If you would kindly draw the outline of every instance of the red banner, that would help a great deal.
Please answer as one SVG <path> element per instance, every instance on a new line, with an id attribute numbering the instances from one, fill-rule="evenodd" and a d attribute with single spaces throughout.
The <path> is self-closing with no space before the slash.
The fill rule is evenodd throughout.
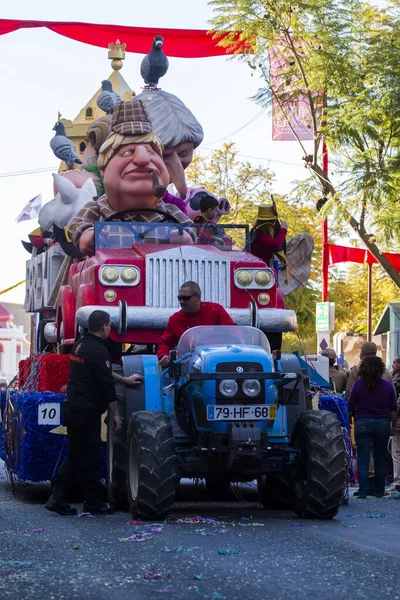
<path id="1" fill-rule="evenodd" d="M 237 33 L 231 46 L 226 48 L 218 45 L 229 33 L 220 34 L 214 39 L 215 32 L 208 32 L 204 30 L 194 30 L 134 27 L 76 22 L 62 22 L 0 19 L 0 36 L 24 28 L 32 28 L 45 27 L 54 32 L 77 41 L 100 47 L 107 48 L 110 43 L 119 39 L 121 43 L 125 43 L 127 52 L 146 54 L 150 51 L 152 38 L 159 33 L 165 40 L 163 50 L 168 57 L 196 58 L 236 54 L 242 54 L 251 50 L 249 43 L 241 38 L 241 32 Z"/>
<path id="2" fill-rule="evenodd" d="M 330 244 L 326 244 L 328 255 L 328 264 L 335 264 L 343 262 L 363 263 L 372 264 L 378 264 L 378 262 L 374 256 L 367 250 Z M 400 254 L 389 253 L 385 253 L 385 256 L 398 272 L 400 272 Z"/>

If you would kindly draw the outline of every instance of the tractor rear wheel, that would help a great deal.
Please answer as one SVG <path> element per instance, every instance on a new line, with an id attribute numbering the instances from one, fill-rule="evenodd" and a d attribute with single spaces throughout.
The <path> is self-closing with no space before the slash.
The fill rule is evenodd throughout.
<path id="1" fill-rule="evenodd" d="M 127 439 L 127 485 L 129 508 L 133 516 L 150 520 L 163 518 L 171 509 L 174 501 L 176 489 L 176 459 L 173 432 L 169 417 L 164 412 L 139 411 L 132 414 L 129 423 Z"/>
<path id="2" fill-rule="evenodd" d="M 298 516 L 303 517 L 325 519 L 331 519 L 337 514 L 345 484 L 346 467 L 345 462 L 345 449 L 341 426 L 335 415 L 327 411 L 311 410 L 301 413 L 294 426 L 292 437 L 292 442 L 298 453 L 299 466 L 292 479 L 293 491 L 293 507 Z"/>
<path id="3" fill-rule="evenodd" d="M 261 503 L 266 510 L 286 510 L 292 508 L 292 489 L 290 483 L 289 474 L 282 472 L 284 473 L 269 474 L 260 477 L 257 482 L 257 486 Z"/>

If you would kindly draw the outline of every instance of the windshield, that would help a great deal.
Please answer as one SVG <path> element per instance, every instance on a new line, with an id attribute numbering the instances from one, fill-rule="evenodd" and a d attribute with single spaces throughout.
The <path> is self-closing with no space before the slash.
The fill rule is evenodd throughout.
<path id="1" fill-rule="evenodd" d="M 134 246 L 147 244 L 158 245 L 172 244 L 179 245 L 211 245 L 224 251 L 236 251 L 249 250 L 249 229 L 247 225 L 194 224 L 186 224 L 142 222 L 95 222 L 95 249 L 103 248 L 112 249 L 132 248 Z"/>
<path id="2" fill-rule="evenodd" d="M 177 347 L 177 353 L 180 358 L 200 346 L 211 345 L 248 345 L 257 346 L 263 348 L 267 353 L 271 353 L 270 345 L 264 333 L 260 330 L 250 326 L 224 326 L 200 326 L 189 329 L 181 337 Z"/>

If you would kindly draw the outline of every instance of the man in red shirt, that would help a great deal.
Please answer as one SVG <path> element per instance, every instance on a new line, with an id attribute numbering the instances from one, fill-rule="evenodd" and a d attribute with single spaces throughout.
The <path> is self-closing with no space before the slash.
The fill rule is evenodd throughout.
<path id="1" fill-rule="evenodd" d="M 170 362 L 169 352 L 175 348 L 180 338 L 185 331 L 193 327 L 204 325 L 236 325 L 224 308 L 220 304 L 211 302 L 201 302 L 201 290 L 197 283 L 189 281 L 182 284 L 179 290 L 178 299 L 180 303 L 181 309 L 170 317 L 167 324 L 166 330 L 162 336 L 158 348 L 157 354 L 162 368 L 166 368 Z"/>

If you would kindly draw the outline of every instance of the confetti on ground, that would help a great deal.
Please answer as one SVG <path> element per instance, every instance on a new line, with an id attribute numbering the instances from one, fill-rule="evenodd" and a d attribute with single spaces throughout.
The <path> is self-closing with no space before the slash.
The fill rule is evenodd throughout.
<path id="1" fill-rule="evenodd" d="M 34 561 L 0 561 L 0 577 L 9 575 L 21 570 L 34 568 Z"/>
<path id="2" fill-rule="evenodd" d="M 378 513 L 365 513 L 358 515 L 346 515 L 346 518 L 369 518 L 373 519 L 374 518 L 386 518 L 389 516 L 385 514 L 377 512 Z"/>
<path id="3" fill-rule="evenodd" d="M 217 553 L 220 555 L 230 555 L 239 554 L 239 552 L 240 551 L 229 548 L 222 548 L 222 547 L 217 549 Z"/>
<path id="4" fill-rule="evenodd" d="M 161 550 L 164 552 L 171 552 L 175 553 L 184 552 L 191 552 L 200 549 L 200 547 L 191 547 L 179 546 L 172 548 L 166 546 Z"/>
<path id="5" fill-rule="evenodd" d="M 119 538 L 120 543 L 121 542 L 140 542 L 147 541 L 153 539 L 153 537 L 151 533 L 136 533 L 131 536 L 126 538 Z"/>
<path id="6" fill-rule="evenodd" d="M 171 578 L 171 574 L 165 574 L 158 572 L 154 571 L 150 569 L 144 573 L 143 578 L 147 581 L 157 580 L 162 579 L 167 579 Z"/>
<path id="7" fill-rule="evenodd" d="M 122 523 L 124 525 L 141 525 L 144 523 L 140 520 L 130 520 L 130 521 Z"/>
<path id="8" fill-rule="evenodd" d="M 77 518 L 87 517 L 91 518 L 95 518 L 96 517 L 89 512 L 82 512 L 77 515 Z"/>
<path id="9" fill-rule="evenodd" d="M 291 522 L 290 525 L 293 526 L 300 527 L 304 527 L 304 523 L 295 522 Z"/>
<path id="10" fill-rule="evenodd" d="M 74 550 L 78 550 L 80 549 L 80 545 L 78 544 L 74 544 L 76 545 L 73 545 L 72 549 Z"/>
<path id="11" fill-rule="evenodd" d="M 193 578 L 195 580 L 199 581 L 203 579 L 203 574 L 195 574 Z"/>
<path id="12" fill-rule="evenodd" d="M 152 524 L 147 527 L 147 532 L 153 533 L 156 534 L 162 534 L 165 526 Z"/>
<path id="13" fill-rule="evenodd" d="M 30 535 L 43 532 L 44 530 L 44 528 L 37 528 L 32 530 L 18 531 L 19 534 L 27 535 Z"/>
<path id="14" fill-rule="evenodd" d="M 180 518 L 176 520 L 176 523 L 183 524 L 200 524 L 217 525 L 221 525 L 221 521 L 215 520 L 217 519 L 208 518 L 200 516 L 191 516 L 193 517 L 188 517 Z"/>
<path id="15" fill-rule="evenodd" d="M 195 586 L 189 586 L 188 589 L 189 590 L 193 591 L 199 596 L 203 599 L 215 600 L 219 600 L 223 598 L 223 597 L 220 593 L 215 591 L 209 594 L 202 594 L 202 593 L 197 585 Z"/>
<path id="16" fill-rule="evenodd" d="M 263 523 L 253 522 L 251 523 L 238 523 L 239 526 L 246 527 L 263 527 L 266 525 Z"/>

